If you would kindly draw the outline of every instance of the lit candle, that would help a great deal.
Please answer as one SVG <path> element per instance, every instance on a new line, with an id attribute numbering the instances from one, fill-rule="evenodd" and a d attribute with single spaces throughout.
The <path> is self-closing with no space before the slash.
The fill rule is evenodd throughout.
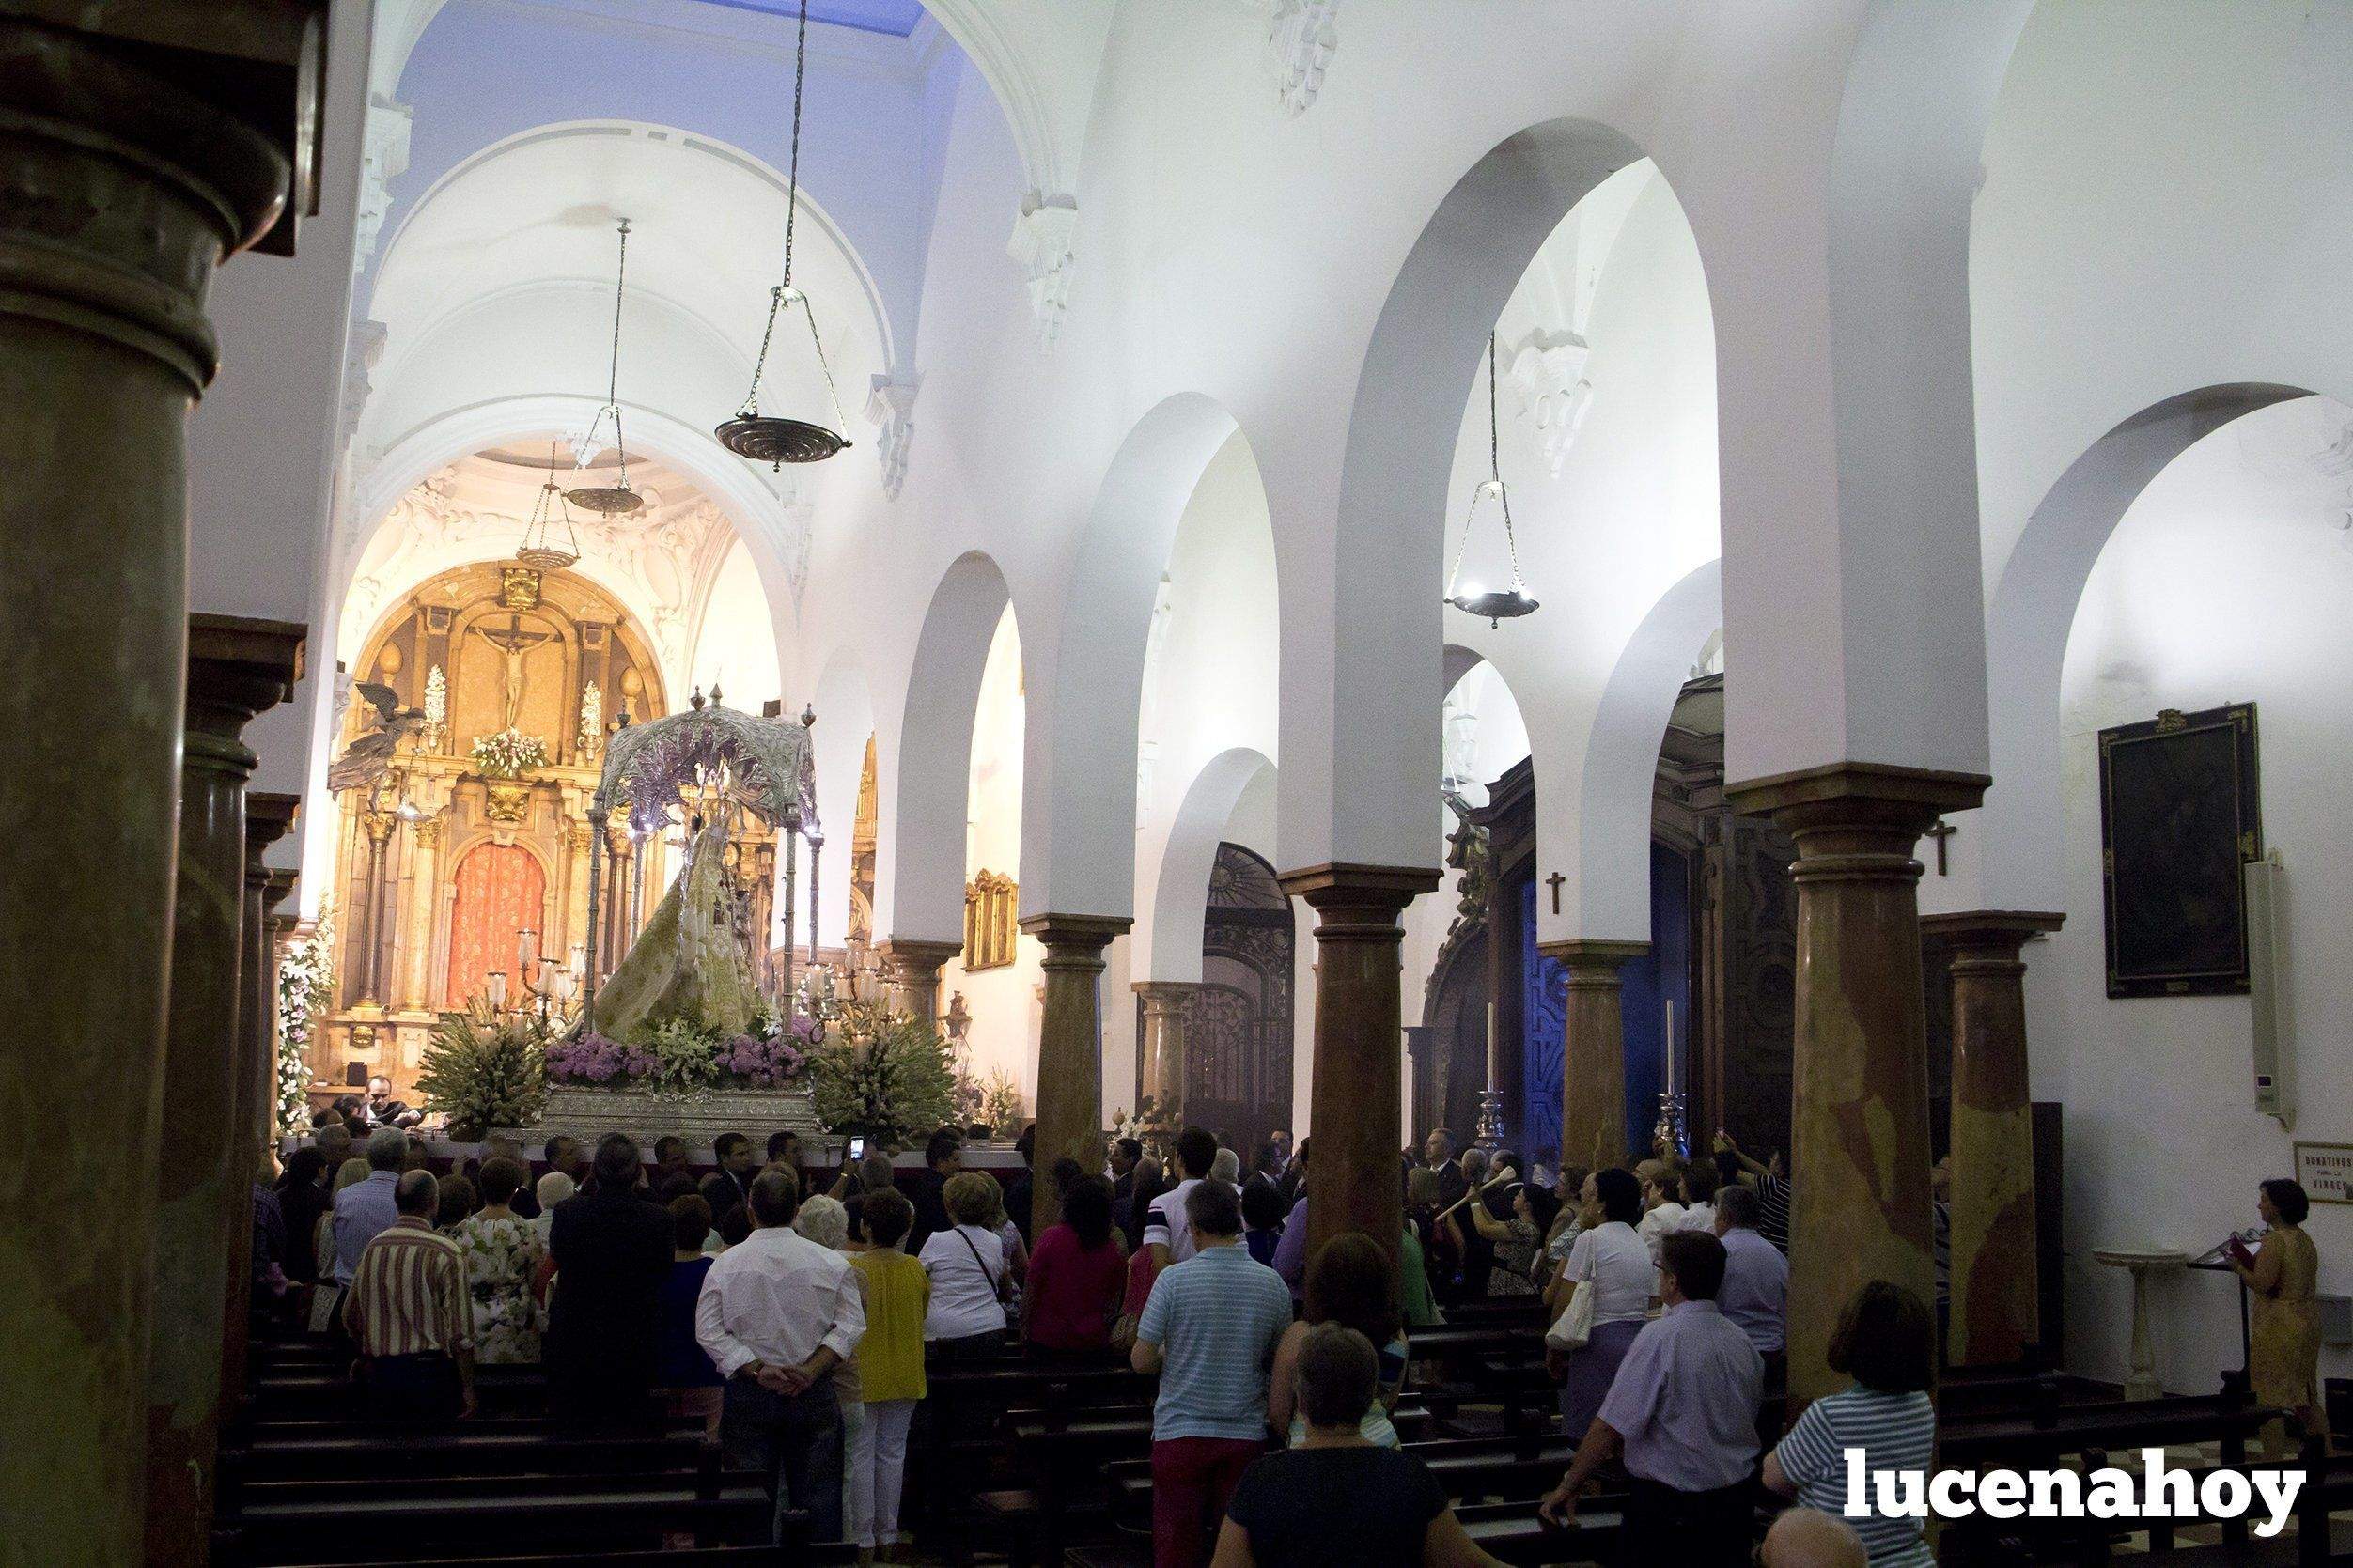
<path id="1" fill-rule="evenodd" d="M 569 949 L 569 968 L 575 977 L 584 976 L 586 970 L 586 951 L 584 943 L 572 943 Z"/>
<path id="2" fill-rule="evenodd" d="M 517 974 L 527 976 L 535 967 L 536 943 L 537 932 L 531 928 L 522 928 L 518 934 L 518 958 Z"/>
<path id="3" fill-rule="evenodd" d="M 487 978 L 487 993 L 492 1009 L 504 1008 L 506 992 L 506 974 L 503 971 L 491 971 Z"/>

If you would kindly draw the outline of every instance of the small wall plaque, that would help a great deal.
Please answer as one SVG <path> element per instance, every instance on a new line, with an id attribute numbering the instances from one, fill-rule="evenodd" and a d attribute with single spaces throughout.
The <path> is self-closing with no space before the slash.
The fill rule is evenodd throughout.
<path id="1" fill-rule="evenodd" d="M 2296 1177 L 2313 1202 L 2353 1205 L 2353 1144 L 2296 1141 L 2293 1145 Z"/>

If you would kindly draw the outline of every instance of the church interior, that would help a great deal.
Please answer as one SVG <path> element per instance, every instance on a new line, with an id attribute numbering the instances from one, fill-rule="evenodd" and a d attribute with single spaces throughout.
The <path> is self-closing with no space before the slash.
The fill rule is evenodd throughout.
<path id="1" fill-rule="evenodd" d="M 625 960 L 693 918 L 689 866 L 721 837 L 753 1009 L 723 1032 L 811 1044 L 853 996 L 937 1032 L 976 1169 L 1103 1167 L 1107 1138 L 1314 1149 L 1313 1242 L 1406 1225 L 1397 1168 L 1441 1130 L 1536 1181 L 1732 1146 L 1788 1180 L 1787 1391 L 1826 1395 L 1841 1304 L 1873 1280 L 1940 1303 L 1943 1375 L 2206 1406 L 2256 1359 L 2227 1239 L 2259 1240 L 2258 1184 L 2291 1177 L 2309 1197 L 2316 1420 L 2353 1425 L 2353 843 L 2343 831 L 2353 691 L 2334 679 L 2353 585 L 2353 5 L 2333 0 L 23 0 L 0 8 L 0 646 L 1 997 L 0 1561 L 459 1561 L 322 1470 L 264 1473 L 277 1350 L 250 1337 L 248 1196 L 337 1104 L 389 1092 L 444 1174 L 488 1148 L 432 1064 L 449 1017 L 597 1040 L 596 998 L 633 994 Z M 725 1152 L 668 1100 L 612 1122 L 551 1072 L 547 1112 L 514 1135 L 684 1132 L 698 1171 Z M 1465 1521 L 1505 1561 L 1588 1561 L 1495 1490 Z M 614 781 L 678 737 L 676 813 L 629 810 Z M 805 1171 L 848 1173 L 850 1127 L 794 1112 Z M 547 1489 L 539 1561 L 589 1561 Z M 759 772 L 736 732 L 790 751 L 791 778 Z"/>

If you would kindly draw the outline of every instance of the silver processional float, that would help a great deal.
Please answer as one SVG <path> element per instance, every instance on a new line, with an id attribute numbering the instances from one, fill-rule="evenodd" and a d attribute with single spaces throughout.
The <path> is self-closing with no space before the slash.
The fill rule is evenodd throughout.
<path id="1" fill-rule="evenodd" d="M 812 737 L 816 715 L 806 707 L 798 718 L 755 715 L 724 706 L 715 686 L 708 701 L 698 691 L 687 710 L 637 724 L 623 723 L 607 742 L 600 778 L 592 800 L 588 926 L 592 943 L 599 943 L 603 887 L 601 861 L 613 812 L 625 809 L 631 834 L 646 838 L 680 823 L 689 830 L 688 862 L 631 948 L 601 981 L 608 991 L 608 1022 L 621 1028 L 616 1014 L 641 1018 L 691 1009 L 744 1027 L 759 997 L 737 927 L 725 862 L 732 810 L 741 809 L 775 831 L 785 848 L 782 964 L 774 970 L 768 1002 L 787 1025 L 799 1008 L 793 974 L 799 845 L 810 846 L 809 958 L 814 966 L 818 944 L 817 871 L 823 840 L 817 807 Z M 596 1031 L 600 964 L 589 962 L 575 1033 Z"/>

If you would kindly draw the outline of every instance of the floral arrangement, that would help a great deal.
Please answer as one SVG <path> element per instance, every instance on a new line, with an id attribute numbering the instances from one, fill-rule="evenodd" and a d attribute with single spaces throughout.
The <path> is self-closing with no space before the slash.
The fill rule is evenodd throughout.
<path id="1" fill-rule="evenodd" d="M 281 961 L 277 983 L 278 1027 L 275 1067 L 275 1115 L 279 1132 L 299 1135 L 309 1131 L 310 1112 L 308 1094 L 311 1079 L 308 1058 L 312 1017 L 332 1007 L 335 935 L 332 900 L 322 904 L 310 937 L 288 944 Z"/>
<path id="2" fill-rule="evenodd" d="M 601 691 L 598 683 L 592 680 L 586 683 L 583 693 L 579 722 L 578 751 L 583 757 L 592 757 L 598 753 L 603 738 L 602 723 L 603 703 Z"/>
<path id="3" fill-rule="evenodd" d="M 785 1087 L 801 1077 L 816 1026 L 808 1019 L 795 1019 L 788 1028 L 771 1016 L 756 1019 L 752 1032 L 724 1033 L 679 1017 L 656 1025 L 645 1044 L 622 1044 L 592 1030 L 547 1046 L 547 1077 L 557 1085 L 641 1087 L 658 1097 L 687 1098 L 726 1088 L 771 1089 Z"/>
<path id="4" fill-rule="evenodd" d="M 471 745 L 471 757 L 476 768 L 487 778 L 511 779 L 547 764 L 545 742 L 539 737 L 510 727 L 499 732 L 477 737 Z"/>
<path id="5" fill-rule="evenodd" d="M 425 1048 L 416 1086 L 429 1109 L 444 1113 L 453 1135 L 461 1139 L 479 1136 L 491 1127 L 528 1126 L 539 1117 L 548 1079 L 546 1024 L 533 1017 L 503 1018 L 478 1000 L 469 1011 L 444 1013 Z"/>
<path id="6" fill-rule="evenodd" d="M 1160 1109 L 1154 1097 L 1147 1094 L 1141 1097 L 1134 1113 L 1122 1110 L 1114 1111 L 1110 1118 L 1109 1136 L 1114 1139 L 1131 1137 L 1149 1145 L 1157 1145 L 1172 1137 L 1175 1130 L 1170 1116 Z"/>
<path id="7" fill-rule="evenodd" d="M 946 1044 L 933 1026 L 873 1003 L 849 1002 L 829 1033 L 806 1053 L 815 1113 L 828 1132 L 867 1138 L 885 1146 L 908 1146 L 954 1117 L 956 1082 Z"/>
<path id="8" fill-rule="evenodd" d="M 1001 1070 L 991 1073 L 981 1087 L 977 1109 L 979 1120 L 1002 1137 L 1019 1127 L 1024 1118 L 1022 1099 L 1016 1083 Z"/>

